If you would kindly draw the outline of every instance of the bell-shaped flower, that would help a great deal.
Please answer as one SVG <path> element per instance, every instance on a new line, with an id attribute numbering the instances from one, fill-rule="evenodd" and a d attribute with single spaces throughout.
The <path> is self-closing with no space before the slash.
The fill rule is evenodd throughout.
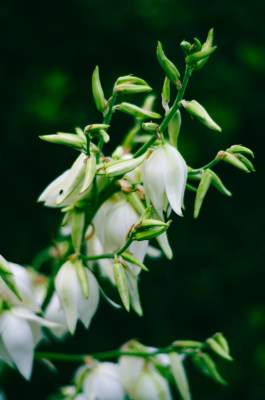
<path id="1" fill-rule="evenodd" d="M 31 377 L 34 355 L 34 349 L 41 337 L 41 325 L 50 328 L 57 326 L 57 324 L 35 315 L 32 311 L 26 308 L 15 307 L 10 309 L 2 311 L 0 315 L 0 358 L 11 366 L 16 366 L 22 375 L 27 379 Z"/>
<path id="2" fill-rule="evenodd" d="M 136 383 L 134 390 L 134 394 L 133 398 L 136 400 L 172 400 L 173 398 L 171 394 L 170 387 L 168 382 L 155 368 L 151 366 L 142 373 L 140 377 Z"/>
<path id="3" fill-rule="evenodd" d="M 97 308 L 99 300 L 99 289 L 98 284 L 93 274 L 88 269 L 84 268 L 84 272 L 82 280 L 86 280 L 89 293 L 86 297 L 83 290 L 82 281 L 78 278 L 77 263 L 78 261 L 66 261 L 61 267 L 55 278 L 55 284 L 56 292 L 59 298 L 60 303 L 65 315 L 69 331 L 73 334 L 75 330 L 78 318 L 82 321 L 87 329 Z"/>
<path id="4" fill-rule="evenodd" d="M 56 292 L 54 292 L 50 301 L 46 309 L 44 314 L 45 318 L 51 321 L 58 323 L 58 326 L 57 326 L 50 328 L 51 333 L 58 339 L 62 339 L 68 331 L 68 328 L 65 314 L 63 309 L 60 303 L 59 298 Z"/>
<path id="5" fill-rule="evenodd" d="M 96 234 L 105 252 L 113 252 L 122 248 L 126 242 L 128 233 L 133 224 L 137 223 L 139 219 L 139 216 L 124 195 L 114 195 L 101 206 L 94 219 L 93 222 Z M 140 241 L 138 242 L 133 242 L 128 249 L 133 255 L 136 258 L 141 262 L 143 262 L 148 244 L 148 241 Z M 141 269 L 132 263 L 127 263 L 133 273 L 138 274 Z"/>
<path id="6" fill-rule="evenodd" d="M 120 373 L 120 366 L 114 363 L 108 362 L 103 362 L 91 368 L 87 373 L 83 381 L 83 391 L 86 397 L 86 400 L 125 400 L 125 395 L 124 388 L 121 380 Z"/>
<path id="7" fill-rule="evenodd" d="M 163 215 L 163 211 L 168 211 L 168 206 L 169 204 L 176 214 L 182 216 L 182 211 L 184 194 L 187 177 L 187 167 L 185 161 L 177 149 L 167 143 L 165 143 L 156 148 L 144 163 L 142 169 L 142 178 L 146 196 L 146 200 L 148 205 L 151 203 L 161 218 Z"/>

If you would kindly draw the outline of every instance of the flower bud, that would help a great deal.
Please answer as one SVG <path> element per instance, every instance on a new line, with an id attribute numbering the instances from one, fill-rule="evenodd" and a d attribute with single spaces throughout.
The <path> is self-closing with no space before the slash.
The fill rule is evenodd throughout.
<path id="1" fill-rule="evenodd" d="M 139 85 L 150 86 L 147 83 L 147 82 L 140 78 L 136 77 L 132 75 L 126 75 L 128 76 L 119 77 L 116 82 L 114 86 L 126 83 L 134 84 Z"/>
<path id="2" fill-rule="evenodd" d="M 157 57 L 160 64 L 167 76 L 174 84 L 178 84 L 179 82 L 180 73 L 179 72 L 173 63 L 166 57 L 162 47 L 162 45 L 159 41 L 158 43 L 157 50 Z"/>
<path id="3" fill-rule="evenodd" d="M 61 144 L 80 149 L 84 148 L 85 144 L 86 144 L 86 140 L 77 135 L 73 134 L 63 133 L 56 133 L 58 134 L 44 135 L 39 135 L 40 139 L 50 143 Z"/>
<path id="4" fill-rule="evenodd" d="M 108 143 L 110 139 L 110 137 L 106 131 L 104 130 L 100 130 L 99 132 L 103 139 L 104 143 Z"/>
<path id="5" fill-rule="evenodd" d="M 224 334 L 217 332 L 219 333 L 214 334 L 213 337 L 220 345 L 224 351 L 228 354 L 230 353 L 229 346 L 227 341 L 223 335 Z"/>
<path id="6" fill-rule="evenodd" d="M 202 49 L 200 50 L 205 51 L 209 50 L 212 48 L 213 40 L 213 36 L 214 30 L 212 29 L 210 29 L 207 36 L 206 42 L 202 45 Z M 200 70 L 206 63 L 208 61 L 209 57 L 207 57 L 202 60 L 197 62 L 196 65 L 196 70 Z"/>
<path id="7" fill-rule="evenodd" d="M 141 156 L 136 158 L 132 158 L 127 160 L 119 160 L 113 161 L 106 163 L 103 165 L 104 169 L 104 173 L 103 174 L 108 176 L 109 177 L 113 177 L 126 174 L 127 173 L 133 170 L 143 163 L 143 162 L 146 158 L 148 154 L 148 151 Z M 97 174 L 101 174 L 100 172 Z"/>
<path id="8" fill-rule="evenodd" d="M 189 101 L 182 100 L 181 102 L 180 102 L 185 109 L 192 115 L 194 116 L 201 122 L 205 125 L 209 127 L 210 129 L 221 132 L 221 128 L 215 123 L 204 108 L 196 101 L 195 100 Z"/>
<path id="9" fill-rule="evenodd" d="M 174 342 L 173 341 L 172 345 L 177 348 L 198 348 L 202 347 L 203 343 L 198 341 L 186 340 L 178 340 Z"/>
<path id="10" fill-rule="evenodd" d="M 124 102 L 119 105 L 115 106 L 114 109 L 117 109 L 132 116 L 142 118 L 152 118 L 157 119 L 162 117 L 159 114 L 137 106 L 136 105 Z"/>
<path id="11" fill-rule="evenodd" d="M 169 140 L 171 145 L 176 148 L 177 148 L 177 144 L 178 136 L 180 131 L 181 123 L 181 115 L 180 110 L 178 110 L 170 121 L 168 125 Z"/>
<path id="12" fill-rule="evenodd" d="M 115 279 L 115 281 L 120 297 L 126 310 L 129 312 L 130 308 L 129 292 L 124 271 L 124 268 L 122 264 L 116 261 L 113 265 L 113 271 Z"/>
<path id="13" fill-rule="evenodd" d="M 233 361 L 233 359 L 223 348 L 218 341 L 214 338 L 210 338 L 206 340 L 206 342 L 211 349 L 212 350 L 221 357 L 229 361 Z"/>
<path id="14" fill-rule="evenodd" d="M 189 55 L 192 47 L 191 43 L 188 42 L 184 40 L 184 42 L 183 40 L 180 44 L 180 46 L 185 54 L 188 55 Z"/>
<path id="15" fill-rule="evenodd" d="M 130 253 L 126 251 L 127 252 L 122 253 L 121 256 L 123 260 L 130 262 L 133 264 L 138 266 L 142 269 L 146 271 L 149 271 L 147 267 L 141 262 Z"/>
<path id="16" fill-rule="evenodd" d="M 136 228 L 136 231 L 132 233 L 133 240 L 140 241 L 145 240 L 149 240 L 158 236 L 165 232 L 168 228 L 171 222 L 171 221 L 166 222 L 168 223 L 164 223 L 160 221 L 156 221 L 153 225 L 148 222 L 144 230 Z M 153 220 L 145 220 L 148 221 L 155 221 Z M 161 222 L 161 224 L 158 223 Z"/>
<path id="17" fill-rule="evenodd" d="M 221 180 L 212 170 L 208 170 L 211 174 L 212 178 L 211 183 L 222 193 L 228 196 L 232 196 L 232 194 L 224 185 Z"/>
<path id="18" fill-rule="evenodd" d="M 250 170 L 248 171 L 255 172 L 255 169 L 253 165 L 248 158 L 243 155 L 244 154 L 237 153 L 236 155 L 241 162 Z"/>
<path id="19" fill-rule="evenodd" d="M 90 186 L 92 183 L 94 179 L 96 172 L 96 158 L 93 152 L 88 158 L 87 157 L 86 164 L 85 173 L 84 182 L 82 187 L 80 191 L 80 194 L 84 193 Z"/>
<path id="20" fill-rule="evenodd" d="M 114 88 L 114 93 L 130 94 L 137 93 L 149 92 L 153 90 L 152 89 L 149 85 L 136 85 L 127 83 L 123 83 L 123 84 L 116 85 Z"/>
<path id="21" fill-rule="evenodd" d="M 154 367 L 152 369 L 150 366 L 148 370 L 144 370 L 137 381 L 135 385 L 133 398 L 136 400 L 161 400 L 159 399 L 167 400 L 171 400 L 172 398 L 169 385 L 166 379 L 161 375 L 157 371 Z"/>
<path id="22" fill-rule="evenodd" d="M 193 53 L 187 56 L 185 60 L 187 65 L 189 66 L 193 66 L 193 64 L 203 60 L 207 57 L 208 57 L 216 50 L 217 46 L 215 46 L 207 50 L 203 50 L 195 53 Z M 197 69 L 196 67 L 195 65 L 195 69 Z"/>
<path id="23" fill-rule="evenodd" d="M 201 51 L 202 47 L 200 40 L 196 38 L 194 38 L 194 48 L 195 52 L 197 52 Z"/>
<path id="24" fill-rule="evenodd" d="M 191 400 L 191 396 L 190 392 L 189 385 L 185 369 L 184 370 L 183 362 L 182 360 L 183 356 L 181 356 L 177 353 L 170 353 L 169 355 L 170 359 L 171 371 L 175 381 L 176 387 L 180 394 L 183 400 Z"/>
<path id="25" fill-rule="evenodd" d="M 211 183 L 212 177 L 212 176 L 209 170 L 205 170 L 207 171 L 204 171 L 202 178 L 198 187 L 195 200 L 194 213 L 194 218 L 197 218 L 199 214 L 202 203 L 209 188 Z"/>
<path id="26" fill-rule="evenodd" d="M 254 158 L 254 154 L 252 150 L 246 147 L 239 145 L 234 145 L 232 146 L 228 149 L 226 151 L 234 153 L 244 153 L 248 154 L 252 156 L 252 158 Z"/>
<path id="27" fill-rule="evenodd" d="M 150 122 L 146 123 L 143 123 L 142 125 L 142 129 L 148 132 L 152 132 L 153 133 L 158 132 L 159 126 L 158 124 Z"/>
<path id="28" fill-rule="evenodd" d="M 222 378 L 217 369 L 216 365 L 212 359 L 208 354 L 200 352 L 197 353 L 193 354 L 192 353 L 191 358 L 192 360 L 198 369 L 204 374 L 210 377 L 219 383 L 223 385 L 227 385 L 227 382 Z"/>
<path id="29" fill-rule="evenodd" d="M 99 74 L 99 69 L 97 65 L 92 76 L 92 90 L 94 99 L 96 106 L 99 111 L 103 112 L 105 111 L 106 103 L 106 102 L 101 84 Z"/>
<path id="30" fill-rule="evenodd" d="M 247 173 L 249 173 L 250 172 L 247 166 L 240 160 L 239 159 L 238 154 L 233 154 L 229 152 L 223 151 L 219 151 L 216 157 L 217 160 L 222 160 L 242 170 Z"/>
<path id="31" fill-rule="evenodd" d="M 167 112 L 169 111 L 170 95 L 170 80 L 166 75 L 164 82 L 162 92 L 162 104 L 164 108 L 166 111 Z"/>
<path id="32" fill-rule="evenodd" d="M 84 130 L 86 132 L 92 133 L 93 132 L 99 131 L 99 130 L 103 129 L 103 130 L 108 128 L 110 126 L 106 124 L 90 124 L 92 125 L 87 125 Z"/>

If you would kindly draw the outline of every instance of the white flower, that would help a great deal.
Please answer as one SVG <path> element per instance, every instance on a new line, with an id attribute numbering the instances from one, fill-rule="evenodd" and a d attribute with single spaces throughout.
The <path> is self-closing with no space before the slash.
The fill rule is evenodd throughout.
<path id="1" fill-rule="evenodd" d="M 99 300 L 99 290 L 97 282 L 93 274 L 87 269 L 86 270 L 89 288 L 89 295 L 87 299 L 84 294 L 79 280 L 77 274 L 75 263 L 71 261 L 66 261 L 61 267 L 55 278 L 55 287 L 60 303 L 65 315 L 69 331 L 73 334 L 75 330 L 78 318 L 82 321 L 87 329 L 93 316 L 97 308 Z"/>
<path id="2" fill-rule="evenodd" d="M 156 148 L 146 161 L 144 163 L 142 169 L 142 178 L 145 191 L 147 204 L 152 203 L 160 217 L 163 217 L 163 211 L 167 211 L 168 205 L 169 203 L 176 214 L 182 216 L 183 199 L 187 177 L 187 167 L 183 158 L 176 148 L 167 143 Z"/>
<path id="3" fill-rule="evenodd" d="M 154 367 L 150 366 L 149 369 L 144 371 L 141 375 L 135 386 L 134 391 L 134 399 L 137 400 L 172 400 L 172 397 L 169 384 L 167 380 L 163 377 L 159 373 Z"/>
<path id="4" fill-rule="evenodd" d="M 58 296 L 56 292 L 54 292 L 52 297 L 45 311 L 44 316 L 49 320 L 57 323 L 60 325 L 53 327 L 55 328 L 50 328 L 50 330 L 55 337 L 61 340 L 68 331 L 67 323 L 65 314 L 59 300 Z"/>
<path id="5" fill-rule="evenodd" d="M 125 394 L 122 382 L 120 376 L 120 368 L 117 364 L 109 362 L 103 362 L 92 368 L 87 374 L 84 380 L 83 385 L 83 391 L 85 395 L 87 400 L 125 400 Z"/>
<path id="6" fill-rule="evenodd" d="M 129 202 L 127 201 L 125 196 L 121 195 L 115 195 L 103 204 L 97 213 L 93 221 L 96 234 L 105 252 L 113 252 L 122 248 L 126 242 L 127 235 L 131 227 L 139 220 L 139 216 Z M 143 262 L 148 244 L 148 241 L 140 241 L 138 242 L 133 242 L 128 249 L 140 262 Z M 138 274 L 141 269 L 133 264 L 129 263 L 128 264 L 131 270 L 134 274 Z"/>
<path id="7" fill-rule="evenodd" d="M 31 311 L 25 308 L 17 308 L 15 307 L 8 310 L 2 311 L 0 315 L 0 358 L 11 366 L 15 365 L 23 376 L 27 379 L 29 379 L 31 375 L 33 362 L 34 349 L 41 337 L 41 326 L 54 327 L 58 324 L 46 320 L 43 318 L 37 316 Z"/>

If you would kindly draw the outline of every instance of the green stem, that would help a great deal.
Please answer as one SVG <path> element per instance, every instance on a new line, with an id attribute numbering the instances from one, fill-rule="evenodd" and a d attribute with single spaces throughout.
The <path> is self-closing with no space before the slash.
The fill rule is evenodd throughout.
<path id="1" fill-rule="evenodd" d="M 104 117 L 103 123 L 107 125 L 109 125 L 112 117 L 113 111 L 113 107 L 115 103 L 117 96 L 116 94 L 113 94 L 110 100 L 108 110 Z M 103 137 L 101 134 L 99 139 L 98 146 L 98 150 L 96 158 L 97 158 L 97 163 L 99 162 L 100 156 L 104 143 Z"/>
<path id="2" fill-rule="evenodd" d="M 191 74 L 190 68 L 186 66 L 186 68 L 181 88 L 178 92 L 177 96 L 173 105 L 159 127 L 159 133 L 164 133 L 169 123 L 175 114 L 178 109 L 180 108 L 180 104 L 179 103 L 182 99 L 184 95 L 187 84 Z M 158 138 L 154 135 L 150 140 L 143 145 L 134 155 L 134 158 L 138 157 L 145 153 L 150 146 L 152 146 L 157 139 Z"/>
<path id="3" fill-rule="evenodd" d="M 81 255 L 81 258 L 85 261 L 90 261 L 102 259 L 107 259 L 114 258 L 116 254 L 117 255 L 121 255 L 121 254 L 126 251 L 133 241 L 133 239 L 131 238 L 129 238 L 121 249 L 116 252 L 108 253 L 99 255 L 91 256 L 85 256 Z"/>
<path id="4" fill-rule="evenodd" d="M 214 159 L 214 160 L 202 167 L 198 169 L 195 169 L 189 172 L 188 174 L 191 175 L 195 175 L 199 173 L 203 170 L 209 169 L 210 168 L 214 166 L 222 160 L 218 159 Z"/>

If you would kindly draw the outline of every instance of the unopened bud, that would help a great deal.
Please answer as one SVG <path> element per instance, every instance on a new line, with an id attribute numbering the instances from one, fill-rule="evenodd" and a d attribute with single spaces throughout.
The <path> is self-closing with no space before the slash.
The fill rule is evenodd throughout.
<path id="1" fill-rule="evenodd" d="M 219 373 L 215 364 L 211 357 L 208 354 L 199 352 L 191 355 L 191 358 L 194 363 L 199 370 L 205 375 L 210 377 L 219 383 L 223 385 L 227 385 L 227 382 L 223 379 Z"/>
<path id="2" fill-rule="evenodd" d="M 191 43 L 188 42 L 184 40 L 184 42 L 183 40 L 180 44 L 180 46 L 185 54 L 188 55 L 190 54 L 191 48 L 192 47 Z"/>
<path id="3" fill-rule="evenodd" d="M 128 76 L 119 77 L 115 84 L 115 86 L 118 85 L 125 84 L 123 83 L 128 83 L 132 84 L 148 86 L 150 87 L 147 83 L 147 82 L 140 78 L 136 77 L 132 75 L 126 75 Z"/>
<path id="4" fill-rule="evenodd" d="M 162 45 L 159 41 L 158 43 L 157 50 L 157 57 L 160 64 L 167 76 L 174 84 L 178 84 L 179 79 L 180 75 L 179 71 L 177 69 L 173 63 L 166 57 L 162 47 Z"/>
<path id="5" fill-rule="evenodd" d="M 76 148 L 82 149 L 85 145 L 86 141 L 79 136 L 74 134 L 60 133 L 56 134 L 46 135 L 43 135 L 39 136 L 41 140 L 48 142 L 57 144 L 61 144 Z"/>
<path id="6" fill-rule="evenodd" d="M 100 130 L 99 132 L 103 139 L 104 143 L 108 143 L 110 139 L 110 137 L 106 131 L 104 130 Z"/>
<path id="7" fill-rule="evenodd" d="M 165 110 L 167 111 L 168 107 L 169 109 L 170 97 L 170 80 L 166 75 L 164 82 L 162 92 L 162 104 Z"/>
<path id="8" fill-rule="evenodd" d="M 212 179 L 211 183 L 222 193 L 228 196 L 232 196 L 232 194 L 224 185 L 219 177 L 211 170 L 208 171 L 211 173 Z"/>
<path id="9" fill-rule="evenodd" d="M 193 53 L 188 56 L 187 56 L 185 60 L 187 65 L 192 66 L 193 66 L 193 64 L 203 60 L 206 58 L 207 58 L 216 50 L 217 46 L 214 46 L 208 50 L 204 50 L 194 53 Z"/>
<path id="10" fill-rule="evenodd" d="M 210 338 L 206 340 L 206 342 L 211 349 L 217 354 L 221 357 L 229 361 L 233 361 L 233 359 L 222 347 L 215 338 Z"/>
<path id="11" fill-rule="evenodd" d="M 230 352 L 228 343 L 226 339 L 222 333 L 219 332 L 215 334 L 214 333 L 213 338 L 215 338 L 221 346 L 225 352 L 229 354 Z"/>
<path id="12" fill-rule="evenodd" d="M 135 117 L 144 118 L 152 118 L 157 119 L 162 117 L 159 114 L 137 106 L 136 105 L 124 102 L 119 105 L 115 106 L 114 108 L 126 113 Z"/>
<path id="13" fill-rule="evenodd" d="M 132 233 L 133 240 L 140 241 L 145 240 L 149 240 L 158 236 L 165 232 L 168 228 L 171 222 L 171 221 L 166 222 L 168 223 L 162 223 L 163 225 L 158 224 L 158 223 L 162 221 L 157 221 L 157 224 L 154 223 L 154 225 L 150 224 L 150 221 L 154 221 L 152 220 L 146 220 L 148 221 L 145 227 L 142 225 L 138 228 L 136 228 L 135 232 Z"/>
<path id="14" fill-rule="evenodd" d="M 130 94 L 137 93 L 149 92 L 153 90 L 152 89 L 149 85 L 137 85 L 128 83 L 125 83 L 117 85 L 114 88 L 114 93 Z"/>
<path id="15" fill-rule="evenodd" d="M 179 340 L 174 342 L 173 341 L 172 345 L 177 348 L 198 348 L 202 347 L 203 343 L 198 341 L 184 340 Z"/>
<path id="16" fill-rule="evenodd" d="M 86 269 L 81 260 L 76 260 L 75 262 L 75 266 L 78 278 L 84 295 L 87 300 L 89 296 L 89 286 L 88 275 Z"/>
<path id="17" fill-rule="evenodd" d="M 210 50 L 212 47 L 213 42 L 213 38 L 214 30 L 212 29 L 210 29 L 208 33 L 206 41 L 202 46 L 201 50 L 204 51 Z M 208 56 L 202 60 L 197 62 L 194 69 L 199 70 L 205 65 L 209 58 L 209 56 Z"/>
<path id="18" fill-rule="evenodd" d="M 86 161 L 86 165 L 84 181 L 83 185 L 80 191 L 80 194 L 84 193 L 90 186 L 92 183 L 94 179 L 96 172 L 96 158 L 94 154 L 95 153 L 91 153 L 91 156 L 88 157 Z"/>
<path id="19" fill-rule="evenodd" d="M 254 154 L 252 150 L 248 148 L 241 145 L 234 145 L 232 146 L 228 149 L 226 151 L 234 153 L 244 153 L 248 154 L 252 156 L 252 158 L 254 158 Z"/>
<path id="20" fill-rule="evenodd" d="M 248 171 L 255 172 L 255 169 L 253 165 L 249 159 L 242 154 L 238 153 L 236 155 L 241 162 L 250 170 Z"/>
<path id="21" fill-rule="evenodd" d="M 126 278 L 124 271 L 124 268 L 122 264 L 116 261 L 113 265 L 113 271 L 116 285 L 121 299 L 126 310 L 128 311 L 130 310 L 129 293 Z"/>
<path id="22" fill-rule="evenodd" d="M 99 69 L 97 65 L 92 76 L 92 90 L 94 99 L 96 106 L 99 111 L 103 112 L 105 111 L 106 103 L 103 90 L 101 84 L 99 74 Z"/>
<path id="23" fill-rule="evenodd" d="M 211 172 L 208 170 L 206 170 L 203 174 L 202 178 L 198 187 L 195 200 L 194 213 L 194 218 L 197 218 L 199 214 L 202 203 L 209 188 L 211 183 L 212 177 Z"/>
<path id="24" fill-rule="evenodd" d="M 137 259 L 131 254 L 129 252 L 125 252 L 121 254 L 122 259 L 133 264 L 138 266 L 142 269 L 146 271 L 149 271 L 147 267 L 141 262 Z"/>
<path id="25" fill-rule="evenodd" d="M 221 151 L 219 151 L 216 157 L 217 160 L 222 160 L 242 170 L 247 173 L 251 172 L 249 170 L 243 162 L 239 160 L 238 155 L 239 154 L 234 154 L 229 152 Z"/>
<path id="26" fill-rule="evenodd" d="M 180 130 L 181 124 L 181 115 L 180 110 L 178 110 L 170 121 L 168 125 L 169 140 L 171 145 L 176 148 L 177 148 L 177 142 Z"/>
<path id="27" fill-rule="evenodd" d="M 113 177 L 126 174 L 127 173 L 133 170 L 143 163 L 142 162 L 146 159 L 146 158 L 148 154 L 148 151 L 141 156 L 136 158 L 132 158 L 127 160 L 118 160 L 109 162 L 104 164 L 103 169 L 104 167 L 104 173 L 102 173 L 106 175 L 109 177 Z M 102 174 L 99 171 L 98 174 Z"/>
<path id="28" fill-rule="evenodd" d="M 159 128 L 159 125 L 155 123 L 150 122 L 148 123 L 143 123 L 142 125 L 142 129 L 148 132 L 157 132 Z"/>
<path id="29" fill-rule="evenodd" d="M 194 38 L 194 48 L 195 52 L 197 52 L 201 51 L 202 47 L 200 40 L 196 38 Z"/>
<path id="30" fill-rule="evenodd" d="M 89 132 L 89 133 L 101 130 L 107 129 L 110 126 L 106 124 L 90 124 L 92 125 L 87 125 L 84 130 L 85 132 Z"/>
<path id="31" fill-rule="evenodd" d="M 196 101 L 195 100 L 189 101 L 182 100 L 180 103 L 191 115 L 195 116 L 198 120 L 211 129 L 217 131 L 221 132 L 221 127 L 216 124 L 212 119 L 207 112 L 204 107 L 203 107 Z"/>

